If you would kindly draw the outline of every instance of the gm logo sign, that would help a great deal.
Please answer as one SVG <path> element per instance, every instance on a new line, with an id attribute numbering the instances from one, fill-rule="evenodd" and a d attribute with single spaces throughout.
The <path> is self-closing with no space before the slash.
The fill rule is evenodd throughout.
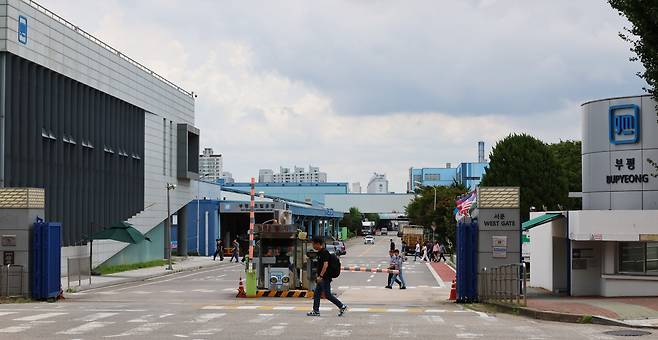
<path id="1" fill-rule="evenodd" d="M 638 105 L 632 104 L 621 105 L 611 106 L 609 109 L 609 139 L 611 143 L 616 145 L 621 144 L 634 144 L 639 142 L 640 136 L 640 109 Z"/>
<path id="2" fill-rule="evenodd" d="M 27 22 L 27 18 L 21 15 L 18 18 L 18 41 L 23 44 L 27 44 L 28 26 Z"/>

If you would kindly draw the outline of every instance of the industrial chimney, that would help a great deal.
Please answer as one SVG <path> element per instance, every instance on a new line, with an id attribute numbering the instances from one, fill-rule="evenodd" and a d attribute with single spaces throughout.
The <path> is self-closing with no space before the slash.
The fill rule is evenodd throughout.
<path id="1" fill-rule="evenodd" d="M 479 141 L 478 144 L 478 162 L 481 163 L 485 163 L 485 156 L 484 145 L 484 141 Z"/>

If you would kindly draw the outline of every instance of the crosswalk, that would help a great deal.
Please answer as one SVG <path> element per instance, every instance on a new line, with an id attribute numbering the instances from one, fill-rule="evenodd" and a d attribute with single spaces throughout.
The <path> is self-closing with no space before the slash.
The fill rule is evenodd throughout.
<path id="1" fill-rule="evenodd" d="M 319 318 L 310 318 L 305 316 L 308 306 L 292 305 L 218 305 L 211 304 L 184 311 L 159 311 L 136 309 L 109 308 L 105 310 L 86 308 L 67 309 L 59 308 L 0 310 L 0 339 L 25 338 L 37 338 L 39 334 L 48 334 L 47 339 L 130 339 L 142 337 L 154 337 L 204 339 L 217 338 L 230 334 L 235 338 L 279 336 L 293 332 L 299 335 L 295 339 L 318 334 L 327 337 L 344 338 L 370 336 L 373 329 L 386 329 L 385 338 L 422 338 L 434 335 L 439 329 L 444 338 L 475 339 L 494 334 L 504 335 L 504 339 L 553 339 L 551 331 L 541 331 L 532 320 L 506 320 L 487 313 L 455 308 L 448 309 L 412 307 L 406 308 L 393 308 L 366 306 L 352 306 L 345 317 L 339 318 L 334 307 L 322 306 L 320 311 L 323 316 Z M 594 339 L 607 339 L 597 330 L 582 325 L 581 338 Z"/>

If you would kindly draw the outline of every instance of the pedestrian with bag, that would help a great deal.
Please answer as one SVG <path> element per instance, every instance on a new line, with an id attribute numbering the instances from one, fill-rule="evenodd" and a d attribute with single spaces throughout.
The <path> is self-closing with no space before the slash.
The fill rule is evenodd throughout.
<path id="1" fill-rule="evenodd" d="M 224 254 L 224 249 L 223 244 L 221 239 L 216 239 L 216 249 L 213 255 L 213 261 L 215 261 L 218 254 L 220 258 L 220 262 L 224 260 L 223 252 Z"/>
<path id="2" fill-rule="evenodd" d="M 312 240 L 312 245 L 317 253 L 317 271 L 316 286 L 314 291 L 313 310 L 306 315 L 309 316 L 320 316 L 319 307 L 320 309 L 320 300 L 324 292 L 326 300 L 327 299 L 339 308 L 338 316 L 343 316 L 348 307 L 335 297 L 331 292 L 331 285 L 332 279 L 337 278 L 340 274 L 341 265 L 339 260 L 335 255 L 328 252 L 324 246 L 324 240 L 319 237 L 314 237 Z"/>
<path id="3" fill-rule="evenodd" d="M 394 279 L 394 274 L 390 272 L 390 270 L 394 270 L 396 266 L 395 254 L 395 250 L 391 250 L 393 251 L 389 251 L 389 268 L 388 266 L 389 271 L 387 280 L 387 284 L 384 288 L 391 289 L 392 289 L 392 285 L 394 282 L 398 284 L 401 288 L 402 286 L 402 282 L 396 276 Z"/>

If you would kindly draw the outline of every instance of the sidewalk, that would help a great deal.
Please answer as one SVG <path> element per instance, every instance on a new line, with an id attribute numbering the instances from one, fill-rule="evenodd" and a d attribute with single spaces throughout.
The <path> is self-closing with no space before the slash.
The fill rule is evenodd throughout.
<path id="1" fill-rule="evenodd" d="M 615 297 L 611 298 L 601 297 L 578 297 L 556 296 L 544 290 L 535 288 L 528 288 L 528 308 L 540 311 L 544 311 L 571 314 L 577 314 L 602 317 L 621 321 L 629 325 L 658 327 L 658 297 Z"/>
<path id="2" fill-rule="evenodd" d="M 219 266 L 224 264 L 228 264 L 229 259 L 225 258 L 223 262 L 218 259 L 214 262 L 211 257 L 199 257 L 198 256 L 185 258 L 181 257 L 173 257 L 174 262 L 172 266 L 174 270 L 166 270 L 167 266 L 160 266 L 140 269 L 99 276 L 91 276 L 91 286 L 88 279 L 82 281 L 79 287 L 77 281 L 70 283 L 70 288 L 77 292 L 97 288 L 132 282 L 141 281 L 157 277 L 168 275 L 175 273 Z M 61 277 L 61 284 L 62 288 L 65 292 L 69 286 L 67 277 Z"/>
<path id="3" fill-rule="evenodd" d="M 455 278 L 456 280 L 456 274 L 455 270 L 446 263 L 444 262 L 430 262 L 430 264 L 435 273 L 440 277 L 443 282 L 452 282 Z"/>

